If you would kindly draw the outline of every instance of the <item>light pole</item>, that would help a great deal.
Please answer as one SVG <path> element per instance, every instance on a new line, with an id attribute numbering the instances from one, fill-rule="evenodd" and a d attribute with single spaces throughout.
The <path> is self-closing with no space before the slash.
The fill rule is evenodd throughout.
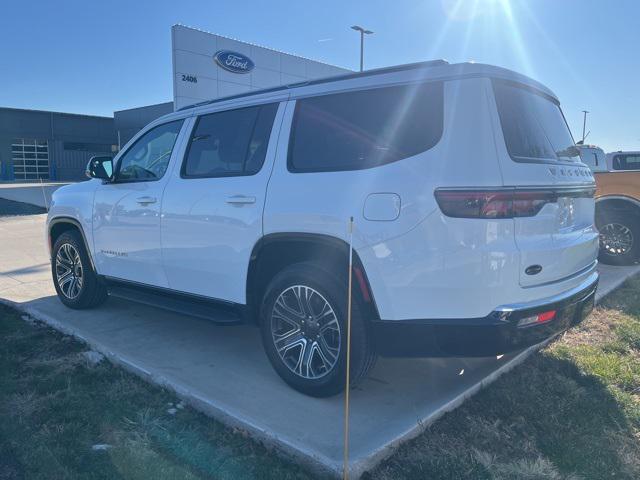
<path id="1" fill-rule="evenodd" d="M 356 31 L 360 32 L 360 70 L 362 73 L 363 69 L 363 65 L 364 45 L 364 35 L 367 34 L 373 34 L 374 32 L 363 28 L 363 27 L 356 25 L 355 25 L 351 27 L 351 28 Z"/>
<path id="2" fill-rule="evenodd" d="M 583 123 L 582 140 L 583 145 L 585 140 L 586 121 L 587 113 L 588 115 L 589 111 L 583 110 L 583 114 L 584 114 L 583 119 Z"/>

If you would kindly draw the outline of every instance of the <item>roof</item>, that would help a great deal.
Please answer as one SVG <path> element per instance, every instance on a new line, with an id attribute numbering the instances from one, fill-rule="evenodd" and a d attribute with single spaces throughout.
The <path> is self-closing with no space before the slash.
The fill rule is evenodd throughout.
<path id="1" fill-rule="evenodd" d="M 345 80 L 365 77 L 380 74 L 435 66 L 450 65 L 446 60 L 435 60 L 433 61 L 416 63 L 390 67 L 369 70 L 361 72 L 350 73 L 313 80 L 307 80 L 290 84 L 264 89 L 256 90 L 249 92 L 202 102 L 180 108 L 178 111 L 186 110 L 197 107 L 217 103 L 234 99 L 260 95 L 267 93 L 272 93 L 289 90 L 299 87 L 315 85 Z"/>
<path id="2" fill-rule="evenodd" d="M 317 94 L 314 86 L 331 84 L 335 84 L 335 90 L 353 88 L 352 81 L 377 76 L 386 78 L 382 84 L 386 83 L 421 80 L 442 81 L 460 78 L 476 78 L 480 77 L 499 78 L 525 84 L 537 89 L 552 98 L 557 100 L 556 95 L 549 89 L 537 81 L 526 76 L 510 70 L 490 65 L 473 63 L 465 63 L 451 64 L 445 60 L 428 61 L 388 67 L 306 81 L 262 90 L 258 90 L 198 103 L 184 107 L 166 117 L 177 116 L 181 112 L 187 112 L 235 100 L 266 96 L 270 98 L 275 97 L 279 93 L 288 94 L 290 99 Z"/>

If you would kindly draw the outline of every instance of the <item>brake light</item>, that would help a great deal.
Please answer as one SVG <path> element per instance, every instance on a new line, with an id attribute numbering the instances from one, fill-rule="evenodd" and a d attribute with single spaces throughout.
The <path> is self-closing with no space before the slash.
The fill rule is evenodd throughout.
<path id="1" fill-rule="evenodd" d="M 551 190 L 525 190 L 503 189 L 501 190 L 435 190 L 435 196 L 441 210 L 446 216 L 460 218 L 503 219 L 507 218 L 535 216 L 547 203 L 554 203 L 557 199 L 557 193 Z"/>

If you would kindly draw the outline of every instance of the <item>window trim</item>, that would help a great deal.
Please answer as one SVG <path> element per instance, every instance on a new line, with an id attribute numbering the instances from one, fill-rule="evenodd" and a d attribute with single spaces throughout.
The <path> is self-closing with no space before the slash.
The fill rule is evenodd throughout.
<path id="1" fill-rule="evenodd" d="M 185 118 L 181 118 L 158 124 L 141 133 L 131 145 L 125 150 L 120 153 L 114 171 L 113 179 L 110 183 L 116 184 L 137 183 L 155 182 L 161 180 L 169 169 L 169 164 L 160 177 L 149 179 L 129 179 L 119 180 L 117 177 L 120 172 L 123 158 L 137 145 L 139 141 L 149 133 L 158 128 L 174 123 L 180 122 L 181 124 L 173 144 L 169 161 L 170 162 L 174 152 L 175 146 L 184 126 Z"/>
<path id="2" fill-rule="evenodd" d="M 295 99 L 296 104 L 292 117 L 291 124 L 287 146 L 287 168 L 288 172 L 298 174 L 355 171 L 367 170 L 377 168 L 410 158 L 411 156 L 403 157 L 376 165 L 356 168 L 347 166 L 340 168 L 331 167 L 319 168 L 300 168 L 294 166 L 292 157 L 293 151 L 293 141 L 295 136 L 300 106 L 301 101 L 314 98 L 366 91 L 380 90 L 389 88 L 400 87 L 408 87 L 414 85 L 419 86 L 431 84 L 439 85 L 440 89 L 442 102 L 440 103 L 441 119 L 439 130 L 439 134 L 435 142 L 428 148 L 412 156 L 418 155 L 428 151 L 435 147 L 441 140 L 444 134 L 444 115 L 445 107 L 444 80 L 432 80 L 426 81 L 385 85 L 378 85 L 368 88 L 358 88 L 345 91 L 331 91 L 316 95 L 299 98 Z"/>
<path id="3" fill-rule="evenodd" d="M 250 105 L 244 105 L 237 108 L 231 108 L 209 112 L 204 112 L 196 116 L 193 126 L 189 135 L 188 142 L 183 157 L 180 169 L 180 178 L 187 180 L 213 178 L 248 177 L 258 175 L 262 170 L 267 158 L 268 151 L 266 152 L 259 169 L 252 173 L 246 173 L 246 169 L 248 149 L 258 124 L 259 118 L 263 108 L 270 105 L 275 105 L 275 112 L 267 140 L 267 150 L 271 142 L 271 138 L 278 114 L 282 101 L 275 101 L 273 102 L 261 103 Z M 187 175 L 186 170 L 187 162 L 192 144 L 192 140 L 197 130 L 197 128 L 202 117 L 241 110 L 249 109 L 252 108 L 259 108 L 258 112 L 250 134 L 249 140 L 243 161 L 242 173 L 233 172 L 216 174 Z"/>
<path id="4" fill-rule="evenodd" d="M 497 78 L 491 78 L 492 88 L 494 99 L 494 103 L 498 116 L 498 121 L 503 138 L 503 142 L 509 156 L 514 162 L 521 163 L 536 164 L 559 165 L 575 165 L 581 161 L 579 155 L 577 161 L 565 160 L 558 158 L 549 158 L 527 157 L 513 155 L 506 140 L 504 129 L 496 92 L 496 84 L 502 84 L 521 89 L 539 96 L 550 101 L 557 106 L 560 113 L 575 146 L 575 140 L 567 122 L 563 111 L 558 100 L 552 96 L 532 86 L 512 80 Z"/>

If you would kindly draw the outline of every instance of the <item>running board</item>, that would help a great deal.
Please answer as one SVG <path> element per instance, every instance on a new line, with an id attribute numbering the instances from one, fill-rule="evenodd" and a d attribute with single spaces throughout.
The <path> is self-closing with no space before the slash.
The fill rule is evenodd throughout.
<path id="1" fill-rule="evenodd" d="M 115 297 L 183 314 L 208 320 L 220 325 L 235 325 L 244 323 L 239 306 L 222 303 L 218 301 L 196 296 L 135 284 L 110 279 L 106 279 L 109 295 Z"/>

